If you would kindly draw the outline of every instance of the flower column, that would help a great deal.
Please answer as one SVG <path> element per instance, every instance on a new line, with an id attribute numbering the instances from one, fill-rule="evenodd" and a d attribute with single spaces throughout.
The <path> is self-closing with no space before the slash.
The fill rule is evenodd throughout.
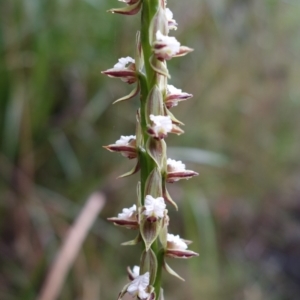
<path id="1" fill-rule="evenodd" d="M 177 24 L 172 13 L 166 6 L 165 0 L 119 0 L 128 4 L 123 8 L 109 10 L 114 13 L 129 15 L 135 14 L 141 11 L 141 32 L 137 32 L 135 60 L 130 57 L 121 58 L 114 67 L 102 72 L 111 77 L 116 77 L 129 84 L 137 83 L 135 87 L 130 94 L 117 100 L 118 102 L 130 99 L 139 93 L 141 106 L 136 115 L 136 135 L 128 136 L 123 136 L 113 144 L 104 147 L 111 152 L 118 152 L 130 159 L 137 159 L 135 167 L 121 177 L 133 174 L 140 170 L 140 181 L 137 188 L 137 203 L 131 207 L 125 209 L 116 217 L 108 219 L 114 224 L 138 231 L 137 238 L 123 245 L 133 245 L 141 243 L 142 247 L 140 266 L 128 271 L 130 281 L 123 289 L 119 295 L 120 300 L 126 292 L 140 299 L 163 299 L 163 293 L 161 287 L 161 273 L 163 268 L 171 274 L 181 279 L 165 262 L 165 257 L 180 258 L 188 258 L 199 254 L 186 249 L 190 242 L 168 233 L 169 220 L 166 202 L 173 204 L 177 210 L 177 205 L 171 198 L 166 187 L 167 182 L 174 182 L 180 179 L 188 179 L 199 174 L 190 170 L 186 170 L 183 162 L 167 159 L 165 139 L 169 133 L 182 134 L 183 130 L 178 126 L 183 124 L 168 110 L 182 101 L 192 98 L 192 94 L 184 93 L 179 89 L 167 84 L 167 80 L 170 76 L 167 67 L 166 61 L 177 56 L 183 56 L 193 50 L 182 45 L 173 37 L 168 36 L 170 29 L 176 29 Z"/>

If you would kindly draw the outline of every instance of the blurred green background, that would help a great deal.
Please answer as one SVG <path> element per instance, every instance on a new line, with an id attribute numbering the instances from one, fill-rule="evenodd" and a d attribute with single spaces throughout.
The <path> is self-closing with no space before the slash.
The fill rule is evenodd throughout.
<path id="1" fill-rule="evenodd" d="M 186 124 L 184 136 L 168 136 L 170 157 L 184 160 L 188 168 L 201 173 L 194 179 L 170 185 L 169 190 L 179 206 L 179 213 L 169 208 L 171 218 L 170 231 L 194 242 L 189 248 L 200 253 L 199 257 L 187 261 L 173 260 L 168 263 L 187 280 L 184 284 L 166 273 L 164 277 L 165 299 L 246 300 L 300 300 L 300 8 L 300 0 L 169 0 L 168 4 L 179 24 L 178 30 L 172 32 L 182 43 L 195 49 L 191 55 L 170 61 L 168 65 L 172 76 L 170 83 L 194 95 L 192 99 L 173 109 L 173 113 Z M 115 299 L 126 280 L 125 268 L 139 263 L 140 247 L 119 247 L 120 243 L 132 239 L 135 233 L 112 226 L 106 220 L 134 202 L 138 175 L 116 181 L 117 176 L 129 170 L 134 163 L 118 155 L 107 152 L 101 146 L 115 142 L 120 136 L 134 134 L 137 99 L 112 106 L 112 102 L 130 91 L 130 87 L 118 80 L 105 77 L 99 72 L 113 66 L 120 57 L 133 56 L 135 35 L 139 25 L 139 16 L 126 17 L 105 13 L 108 8 L 122 6 L 117 1 L 99 0 L 11 0 L 0 2 L 0 232 L 0 300 L 36 299 L 46 274 L 68 230 L 90 194 L 97 190 L 106 191 L 107 202 L 86 240 L 65 282 L 59 300 Z"/>

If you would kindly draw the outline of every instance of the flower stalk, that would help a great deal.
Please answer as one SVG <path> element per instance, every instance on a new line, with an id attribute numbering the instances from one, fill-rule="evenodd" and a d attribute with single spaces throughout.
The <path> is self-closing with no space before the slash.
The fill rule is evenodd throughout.
<path id="1" fill-rule="evenodd" d="M 182 279 L 179 275 L 168 266 L 165 260 L 166 257 L 177 258 L 190 258 L 199 254 L 187 249 L 190 242 L 168 233 L 169 219 L 167 205 L 173 205 L 177 210 L 177 206 L 167 191 L 167 183 L 172 183 L 182 179 L 188 179 L 199 174 L 193 171 L 185 169 L 185 165 L 181 162 L 167 158 L 167 146 L 165 140 L 170 132 L 179 135 L 184 132 L 179 126 L 183 124 L 169 110 L 182 101 L 187 100 L 193 96 L 167 84 L 170 77 L 166 62 L 174 57 L 182 56 L 192 51 L 192 49 L 181 45 L 175 37 L 169 36 L 169 31 L 177 28 L 177 23 L 173 18 L 173 13 L 166 6 L 166 0 L 119 0 L 125 3 L 124 8 L 111 9 L 110 12 L 126 15 L 141 14 L 141 29 L 137 34 L 135 59 L 130 57 L 120 58 L 113 68 L 107 70 L 102 73 L 111 77 L 120 79 L 125 83 L 137 85 L 130 94 L 119 99 L 115 102 L 128 100 L 140 93 L 140 107 L 136 114 L 136 135 L 123 136 L 113 144 L 103 147 L 112 152 L 117 152 L 130 159 L 136 159 L 135 168 L 120 177 L 128 176 L 140 171 L 140 180 L 137 186 L 137 203 L 128 208 L 124 208 L 118 216 L 107 219 L 115 225 L 138 231 L 137 236 L 133 241 L 123 243 L 123 245 L 132 245 L 141 244 L 142 252 L 139 267 L 135 266 L 132 272 L 129 267 L 128 274 L 130 282 L 123 288 L 119 295 L 119 300 L 127 293 L 141 300 L 164 300 L 161 282 L 163 268 L 170 274 Z"/>

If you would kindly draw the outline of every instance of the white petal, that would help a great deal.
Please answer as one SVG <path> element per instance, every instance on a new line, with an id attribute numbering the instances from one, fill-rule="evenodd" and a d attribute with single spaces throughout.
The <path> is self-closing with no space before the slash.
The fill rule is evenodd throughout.
<path id="1" fill-rule="evenodd" d="M 168 232 L 167 236 L 168 248 L 171 249 L 184 250 L 188 248 L 187 244 L 181 239 L 179 235 L 174 236 L 176 235 L 170 234 Z"/>
<path id="2" fill-rule="evenodd" d="M 186 169 L 185 163 L 184 165 L 182 162 L 183 161 L 178 161 L 168 158 L 167 161 L 167 166 L 168 172 L 176 172 L 185 171 Z"/>
<path id="3" fill-rule="evenodd" d="M 139 276 L 140 272 L 140 267 L 138 266 L 134 266 L 132 272 L 132 273 L 135 279 L 136 278 Z"/>
<path id="4" fill-rule="evenodd" d="M 156 33 L 156 39 L 159 44 L 162 43 L 166 45 L 161 50 L 160 48 L 160 52 L 169 52 L 173 54 L 171 55 L 174 55 L 180 51 L 180 44 L 176 39 L 175 37 L 166 36 L 162 34 L 160 30 L 159 29 Z"/>
<path id="5" fill-rule="evenodd" d="M 175 29 L 175 30 L 177 29 L 177 25 L 178 25 L 176 21 L 173 19 L 173 15 L 172 11 L 168 8 L 165 9 L 166 16 L 168 23 L 170 31 L 171 29 Z"/>
<path id="6" fill-rule="evenodd" d="M 135 60 L 132 58 L 128 56 L 125 58 L 121 58 L 119 59 L 117 64 L 114 65 L 114 69 L 123 69 L 127 67 L 125 66 L 129 63 L 135 63 Z"/>
<path id="7" fill-rule="evenodd" d="M 155 116 L 151 114 L 150 116 L 150 120 L 154 123 L 154 126 L 152 128 L 156 135 L 157 135 L 161 134 L 159 133 L 166 134 L 172 130 L 172 122 L 170 116 L 159 116 L 161 115 Z"/>
<path id="8" fill-rule="evenodd" d="M 172 11 L 168 8 L 165 9 L 165 10 L 167 18 L 167 20 L 172 20 L 173 19 L 173 15 Z"/>
<path id="9" fill-rule="evenodd" d="M 132 207 L 128 208 L 124 208 L 122 211 L 122 213 L 119 213 L 118 216 L 119 219 L 130 219 L 136 211 L 136 207 L 135 203 Z"/>
<path id="10" fill-rule="evenodd" d="M 143 289 L 139 289 L 138 295 L 140 299 L 147 299 L 149 295 L 149 293 L 148 293 Z"/>
<path id="11" fill-rule="evenodd" d="M 178 89 L 172 85 L 167 85 L 167 93 L 170 94 L 181 94 L 182 92 L 182 90 L 180 89 Z"/>
<path id="12" fill-rule="evenodd" d="M 150 295 L 144 291 L 148 286 L 149 284 L 150 276 L 149 272 L 146 272 L 146 273 L 134 279 L 128 287 L 127 290 L 127 292 L 134 296 L 138 295 L 141 299 L 144 299 L 148 297 Z"/>
<path id="13" fill-rule="evenodd" d="M 115 144 L 120 145 L 128 145 L 131 141 L 136 139 L 136 136 L 135 135 L 131 135 L 129 136 L 121 136 L 121 138 L 115 142 Z"/>
<path id="14" fill-rule="evenodd" d="M 163 197 L 154 198 L 150 195 L 147 195 L 145 199 L 145 208 L 144 215 L 148 216 L 148 217 L 152 216 L 154 217 L 163 218 L 164 214 L 164 211 L 166 207 Z"/>

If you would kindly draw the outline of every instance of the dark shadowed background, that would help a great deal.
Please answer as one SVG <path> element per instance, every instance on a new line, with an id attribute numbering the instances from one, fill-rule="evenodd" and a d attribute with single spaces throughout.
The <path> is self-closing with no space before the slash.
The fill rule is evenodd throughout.
<path id="1" fill-rule="evenodd" d="M 168 262 L 187 282 L 181 282 L 167 274 L 163 276 L 166 300 L 202 299 L 209 300 L 300 300 L 300 11 L 300 2 L 296 0 L 169 0 L 168 5 L 180 26 L 169 34 L 196 50 L 186 57 L 173 59 L 168 64 L 172 76 L 170 83 L 195 96 L 171 111 L 185 123 L 185 135 L 168 137 L 169 153 L 172 158 L 184 160 L 188 168 L 201 173 L 197 178 L 169 185 L 169 191 L 179 206 L 179 213 L 170 207 L 171 231 L 195 242 L 189 247 L 201 255 L 188 261 L 174 260 Z M 109 79 L 99 72 L 113 66 L 119 57 L 133 56 L 135 35 L 139 25 L 139 16 L 127 17 L 105 13 L 108 8 L 122 6 L 120 2 L 104 0 L 10 0 L 0 2 L 0 300 L 36 299 L 49 268 L 69 229 L 90 195 L 96 191 L 104 191 L 107 198 L 106 204 L 88 235 L 65 281 L 59 299 L 114 300 L 126 281 L 126 267 L 139 263 L 140 247 L 120 247 L 120 243 L 134 238 L 136 233 L 114 227 L 105 220 L 136 201 L 136 185 L 138 175 L 123 179 L 115 178 L 131 168 L 135 163 L 101 148 L 114 142 L 122 135 L 134 134 L 136 110 L 139 104 L 137 99 L 111 106 L 113 101 L 129 92 L 131 87 L 116 79 Z"/>

